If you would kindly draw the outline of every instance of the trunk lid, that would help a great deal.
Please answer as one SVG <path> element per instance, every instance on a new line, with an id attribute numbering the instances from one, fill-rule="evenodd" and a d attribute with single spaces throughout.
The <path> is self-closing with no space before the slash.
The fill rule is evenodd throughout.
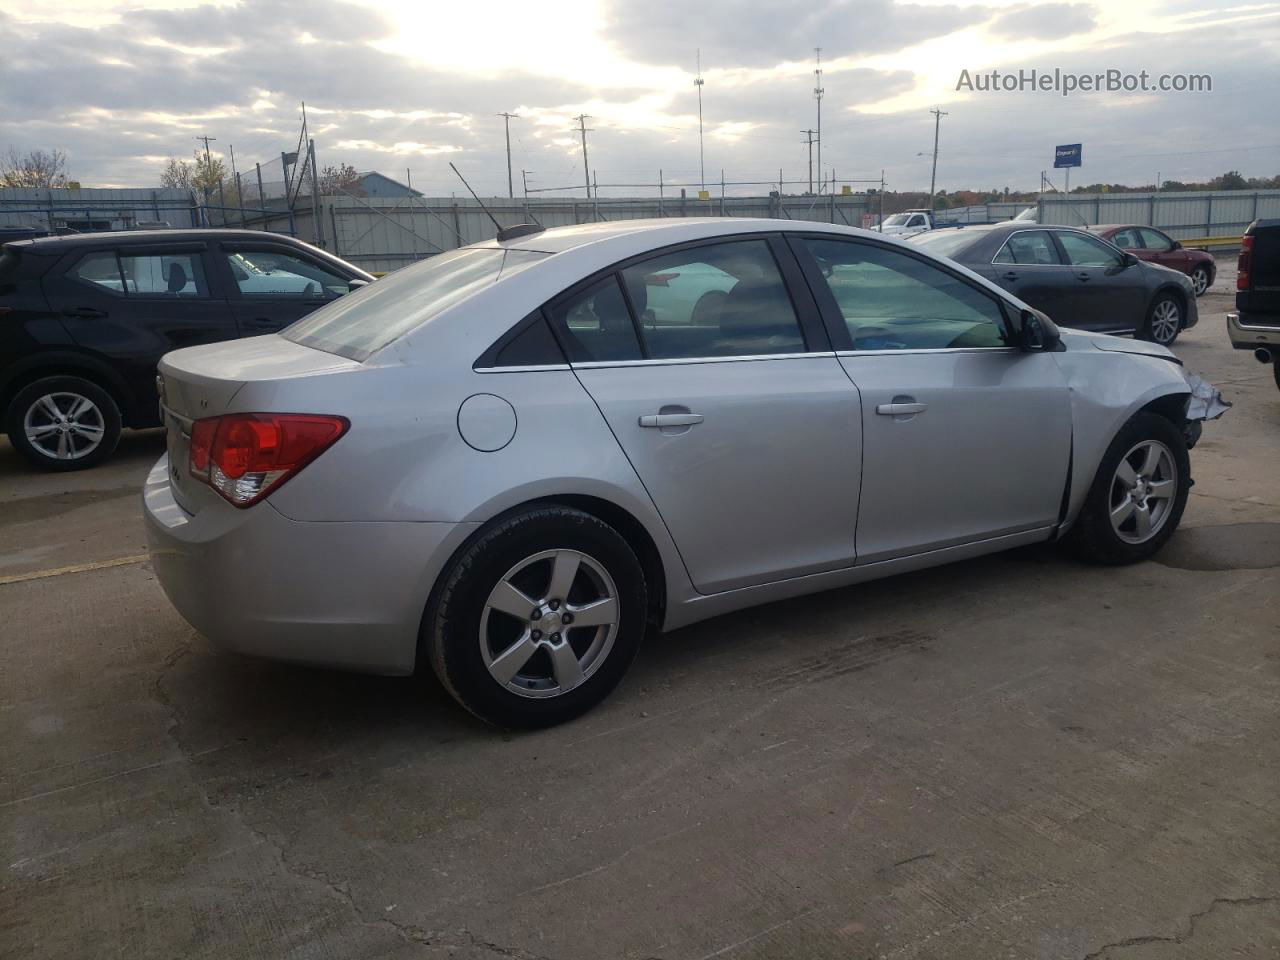
<path id="1" fill-rule="evenodd" d="M 169 461 L 171 486 L 176 502 L 191 515 L 214 503 L 233 510 L 212 488 L 190 476 L 188 469 L 192 423 L 197 420 L 233 412 L 273 412 L 260 410 L 247 411 L 233 403 L 246 384 L 285 380 L 360 368 L 359 363 L 270 335 L 182 349 L 166 354 L 160 361 L 157 382 Z"/>

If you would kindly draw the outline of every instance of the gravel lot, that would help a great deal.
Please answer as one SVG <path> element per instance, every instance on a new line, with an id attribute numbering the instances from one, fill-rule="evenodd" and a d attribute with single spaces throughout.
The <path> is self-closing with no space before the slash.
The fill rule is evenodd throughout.
<path id="1" fill-rule="evenodd" d="M 1191 454 L 1197 481 L 1182 529 L 1158 561 L 1116 571 L 1079 566 L 1047 548 L 1027 550 L 744 612 L 650 640 L 629 679 L 603 707 L 567 727 L 508 736 L 471 721 L 429 680 L 349 676 L 244 660 L 209 647 L 169 607 L 144 559 L 138 486 L 163 445 L 158 432 L 127 435 L 118 459 L 103 469 L 57 477 L 33 473 L 0 441 L 0 952 L 13 958 L 615 958 L 995 958 L 1157 960 L 1278 956 L 1280 948 L 1280 402 L 1269 368 L 1228 347 L 1224 326 L 1232 273 L 1228 268 L 1176 351 L 1236 404 Z"/>

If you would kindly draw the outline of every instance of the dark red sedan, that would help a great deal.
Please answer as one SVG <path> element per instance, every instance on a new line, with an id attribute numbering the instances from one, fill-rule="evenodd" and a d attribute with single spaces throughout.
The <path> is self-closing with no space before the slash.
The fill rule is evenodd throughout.
<path id="1" fill-rule="evenodd" d="M 1156 228 L 1143 225 L 1098 225 L 1087 228 L 1140 259 L 1178 270 L 1190 277 L 1197 297 L 1202 296 L 1212 284 L 1216 274 L 1216 265 L 1212 255 L 1203 251 L 1189 250 Z"/>

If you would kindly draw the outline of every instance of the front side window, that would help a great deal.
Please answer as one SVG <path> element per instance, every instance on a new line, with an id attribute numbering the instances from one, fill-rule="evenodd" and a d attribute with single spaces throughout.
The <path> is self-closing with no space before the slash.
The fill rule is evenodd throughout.
<path id="1" fill-rule="evenodd" d="M 295 342 L 361 362 L 378 350 L 424 324 L 479 291 L 516 273 L 549 256 L 539 252 L 496 248 L 460 248 L 401 269 L 350 294 L 326 304 L 285 329 L 280 335 Z"/>
<path id="2" fill-rule="evenodd" d="M 1061 263 L 1057 250 L 1047 232 L 1043 231 L 1022 231 L 1011 235 L 992 262 L 1000 264 L 1040 265 L 1056 265 Z"/>
<path id="3" fill-rule="evenodd" d="M 908 224 L 909 227 L 922 226 L 925 222 L 923 216 L 919 215 L 915 215 L 910 220 Z"/>
<path id="4" fill-rule="evenodd" d="M 313 261 L 280 251 L 243 249 L 225 254 L 234 281 L 241 297 L 252 298 L 323 300 L 335 298 L 349 292 L 349 281 L 332 269 L 321 266 Z"/>
<path id="5" fill-rule="evenodd" d="M 847 327 L 854 349 L 876 351 L 990 347 L 1005 347 L 1002 312 L 997 300 L 937 266 L 894 250 L 859 242 L 806 238 L 802 241 L 816 260 Z"/>
<path id="6" fill-rule="evenodd" d="M 1061 232 L 1056 235 L 1071 265 L 1085 267 L 1103 267 L 1110 268 L 1119 267 L 1121 260 L 1116 251 L 1106 244 L 1090 236 L 1073 232 Z"/>
<path id="7" fill-rule="evenodd" d="M 161 253 L 131 254 L 121 251 L 119 259 L 127 294 L 151 297 L 195 298 L 208 296 L 201 255 L 197 253 Z"/>
<path id="8" fill-rule="evenodd" d="M 804 352 L 805 343 L 789 293 L 766 240 L 747 240 L 703 245 L 658 256 L 623 269 L 621 275 L 641 329 L 648 358 L 661 359 L 763 355 Z"/>
<path id="9" fill-rule="evenodd" d="M 1169 252 L 1173 247 L 1173 243 L 1169 237 L 1156 230 L 1148 228 L 1140 228 L 1141 233 L 1146 247 L 1155 252 Z"/>

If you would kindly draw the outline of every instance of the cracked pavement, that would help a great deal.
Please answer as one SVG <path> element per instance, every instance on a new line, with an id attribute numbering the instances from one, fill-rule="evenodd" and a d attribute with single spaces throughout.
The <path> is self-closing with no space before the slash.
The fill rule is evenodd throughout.
<path id="1" fill-rule="evenodd" d="M 647 643 L 630 677 L 603 707 L 564 728 L 516 736 L 484 727 L 455 706 L 431 679 L 375 679 L 251 661 L 214 650 L 170 609 L 144 561 L 25 579 L 25 575 L 133 557 L 143 552 L 136 487 L 163 445 L 156 433 L 129 435 L 115 464 L 57 478 L 29 472 L 0 440 L 0 956 L 42 958 L 425 958 L 551 960 L 1026 958 L 1030 960 L 1192 960 L 1280 956 L 1280 399 L 1267 368 L 1228 346 L 1222 321 L 1229 297 L 1212 293 L 1177 352 L 1236 403 L 1192 454 L 1197 485 L 1167 562 L 1114 570 L 1078 566 L 1049 549 L 1026 550 L 727 616 Z"/>

